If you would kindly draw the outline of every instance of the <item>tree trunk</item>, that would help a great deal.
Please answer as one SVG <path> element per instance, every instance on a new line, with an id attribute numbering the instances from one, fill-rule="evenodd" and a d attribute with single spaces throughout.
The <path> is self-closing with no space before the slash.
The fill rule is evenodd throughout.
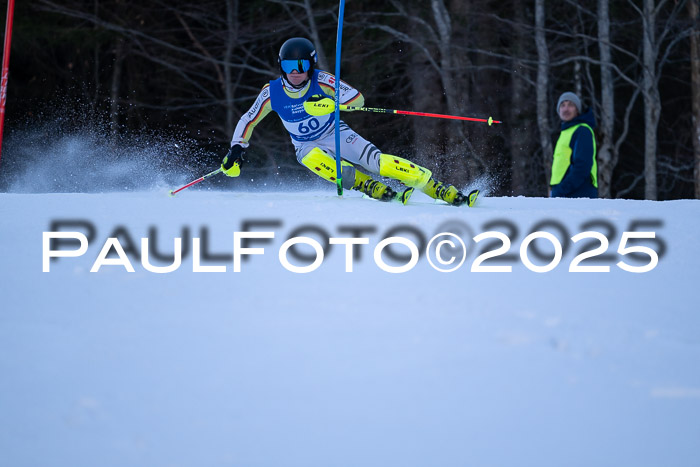
<path id="1" fill-rule="evenodd" d="M 553 152 L 550 132 L 548 94 L 548 78 L 550 70 L 548 49 L 545 34 L 545 4 L 544 0 L 535 0 L 535 41 L 537 50 L 538 60 L 536 89 L 537 111 L 537 122 L 539 133 L 542 153 L 543 169 L 547 188 L 551 177 L 551 167 Z M 543 192 L 549 193 L 549 187 Z"/>
<path id="2" fill-rule="evenodd" d="M 226 118 L 225 134 L 230 137 L 235 129 L 234 100 L 235 91 L 233 82 L 232 67 L 233 52 L 236 40 L 238 34 L 236 17 L 238 17 L 238 0 L 226 0 L 226 19 L 228 30 L 228 34 L 226 41 L 224 59 L 224 80 L 223 85 L 226 102 L 225 110 Z"/>
<path id="3" fill-rule="evenodd" d="M 695 192 L 695 198 L 700 200 L 700 28 L 698 26 L 700 11 L 700 1 L 696 0 L 688 0 L 688 9 L 690 18 L 693 23 L 693 30 L 690 37 L 691 47 L 691 84 L 692 106 L 692 135 L 694 155 L 694 170 Z"/>
<path id="4" fill-rule="evenodd" d="M 644 0 L 643 13 L 643 88 L 642 92 L 644 101 L 645 140 L 644 155 L 645 167 L 644 171 L 645 185 L 645 199 L 654 200 L 658 199 L 656 172 L 657 131 L 660 114 L 660 97 L 658 89 L 655 70 L 657 54 L 657 47 L 655 33 L 656 17 L 654 0 Z"/>
<path id="5" fill-rule="evenodd" d="M 599 196 L 603 198 L 610 198 L 612 174 L 617 163 L 617 156 L 613 142 L 615 113 L 614 98 L 614 85 L 611 66 L 612 62 L 611 54 L 610 33 L 609 0 L 598 0 L 598 41 L 600 54 L 601 68 L 601 110 L 599 131 L 600 141 L 597 153 Z"/>
<path id="6" fill-rule="evenodd" d="M 527 149 L 528 145 L 528 130 L 527 119 L 529 119 L 529 111 L 526 101 L 527 85 L 524 79 L 519 77 L 527 70 L 517 57 L 525 57 L 526 43 L 528 37 L 524 32 L 522 27 L 515 27 L 514 33 L 512 73 L 510 74 L 511 80 L 511 102 L 508 129 L 510 133 L 509 141 L 511 157 L 511 190 L 513 195 L 530 195 L 528 187 L 527 170 L 530 159 L 530 155 Z M 523 0 L 513 0 L 513 10 L 516 17 L 515 22 L 519 25 L 524 23 L 524 11 Z"/>
<path id="7" fill-rule="evenodd" d="M 438 46 L 440 53 L 440 74 L 447 103 L 448 114 L 459 115 L 461 111 L 459 90 L 455 81 L 455 75 L 453 66 L 452 33 L 451 19 L 443 0 L 431 0 L 431 6 L 434 20 L 437 27 L 438 39 Z M 447 122 L 448 134 L 447 142 L 448 146 L 446 152 L 451 160 L 451 179 L 463 181 L 469 175 L 473 175 L 473 171 L 469 169 L 472 158 L 465 155 L 466 136 L 463 130 L 463 126 L 458 122 Z"/>
<path id="8" fill-rule="evenodd" d="M 442 178 L 443 169 L 448 165 L 444 155 L 443 131 L 445 127 L 444 122 L 438 119 L 430 118 L 414 118 L 410 121 L 413 131 L 413 147 L 417 155 L 414 161 L 435 172 L 435 177 Z M 412 70 L 425 70 L 425 73 L 412 73 L 410 78 L 411 88 L 411 104 L 417 109 L 429 109 L 428 112 L 439 112 L 439 108 L 436 108 L 436 97 L 443 92 L 440 80 L 438 79 L 437 70 L 431 67 L 423 54 L 413 52 L 410 56 Z M 418 36 L 423 33 L 419 29 L 414 36 Z M 427 80 L 425 75 L 430 76 Z"/>
<path id="9" fill-rule="evenodd" d="M 121 87 L 121 79 L 125 55 L 125 48 L 124 39 L 118 38 L 115 50 L 114 63 L 113 67 L 110 94 L 110 134 L 112 141 L 115 141 L 119 131 L 119 91 Z"/>
<path id="10" fill-rule="evenodd" d="M 458 103 L 458 98 L 455 84 L 453 79 L 452 52 L 451 39 L 452 41 L 452 28 L 449 14 L 446 9 L 443 0 L 431 0 L 431 5 L 434 19 L 437 26 L 438 38 L 438 46 L 440 53 L 440 73 L 449 112 L 459 112 Z"/>
<path id="11" fill-rule="evenodd" d="M 93 75 L 95 89 L 94 90 L 94 96 L 91 103 L 93 113 L 97 110 L 100 97 L 100 65 L 101 67 L 100 58 L 101 54 L 99 41 L 95 41 L 94 47 L 93 68 L 94 77 Z M 94 14 L 97 18 L 99 14 L 99 0 L 94 0 Z M 93 27 L 93 31 L 98 31 L 98 26 L 96 23 Z"/>
<path id="12" fill-rule="evenodd" d="M 573 77 L 574 75 L 574 93 L 578 96 L 583 98 L 583 68 L 581 60 L 575 60 L 573 64 L 574 66 Z M 575 35 L 581 34 L 581 26 L 579 21 L 576 21 L 573 26 Z"/>
<path id="13" fill-rule="evenodd" d="M 327 61 L 326 55 L 323 49 L 321 39 L 310 0 L 304 0 L 304 6 L 309 25 L 309 29 L 311 36 L 311 41 L 315 44 L 316 48 L 318 64 L 318 68 L 324 70 L 334 70 L 335 67 L 331 68 L 329 63 Z"/>

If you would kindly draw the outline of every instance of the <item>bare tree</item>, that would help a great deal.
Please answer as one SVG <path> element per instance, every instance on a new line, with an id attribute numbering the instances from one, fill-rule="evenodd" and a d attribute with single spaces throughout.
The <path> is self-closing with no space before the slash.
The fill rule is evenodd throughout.
<path id="1" fill-rule="evenodd" d="M 645 162 L 644 174 L 645 184 L 645 198 L 654 200 L 658 199 L 657 170 L 657 134 L 661 111 L 661 99 L 659 91 L 659 82 L 663 67 L 667 64 L 669 53 L 679 41 L 690 34 L 690 29 L 680 31 L 676 30 L 676 19 L 685 1 L 681 0 L 670 6 L 670 11 L 664 10 L 669 1 L 662 0 L 657 4 L 655 0 L 644 0 L 641 11 L 631 0 L 627 1 L 636 10 L 642 19 L 643 29 L 643 50 L 641 92 L 644 102 L 645 144 L 644 148 Z M 659 16 L 662 11 L 666 11 L 667 15 L 663 21 L 659 21 Z"/>
<path id="2" fill-rule="evenodd" d="M 121 80 L 126 52 L 126 45 L 124 40 L 120 39 L 116 43 L 113 69 L 110 96 L 110 119 L 111 137 L 113 141 L 118 136 L 119 123 L 119 110 L 120 94 Z"/>
<path id="3" fill-rule="evenodd" d="M 694 156 L 694 171 L 695 193 L 696 199 L 700 199 L 700 28 L 699 24 L 700 20 L 699 0 L 688 0 L 688 11 L 692 26 L 692 31 L 690 39 L 691 82 L 692 108 L 692 137 Z"/>
<path id="4" fill-rule="evenodd" d="M 661 103 L 657 85 L 656 68 L 656 62 L 658 54 L 658 44 L 656 38 L 656 24 L 657 10 L 654 0 L 644 0 L 642 16 L 643 28 L 643 73 L 642 84 L 644 104 L 645 142 L 644 158 L 645 162 L 644 176 L 645 180 L 645 199 L 657 200 L 657 189 L 656 168 L 657 130 L 660 114 Z"/>
<path id="5" fill-rule="evenodd" d="M 239 10 L 239 0 L 226 0 L 226 24 L 228 33 L 226 36 L 224 53 L 223 78 L 222 86 L 226 103 L 226 125 L 224 130 L 226 134 L 232 134 L 236 124 L 235 119 L 234 105 L 235 87 L 232 64 L 235 45 L 238 40 L 239 30 L 237 19 Z"/>
<path id="6" fill-rule="evenodd" d="M 545 179 L 548 187 L 551 175 L 551 163 L 553 151 L 551 137 L 551 129 L 548 115 L 550 111 L 549 109 L 548 90 L 550 67 L 549 53 L 545 33 L 545 0 L 535 0 L 535 40 L 538 58 L 536 96 L 537 122 L 540 138 L 540 146 L 543 153 L 542 157 Z"/>
<path id="7" fill-rule="evenodd" d="M 511 83 L 511 93 L 512 99 L 510 108 L 508 129 L 510 134 L 509 140 L 511 159 L 512 193 L 517 194 L 529 193 L 528 166 L 531 162 L 532 157 L 529 148 L 528 120 L 529 114 L 527 93 L 529 88 L 527 75 L 528 69 L 523 60 L 526 56 L 527 43 L 530 37 L 525 31 L 525 8 L 523 0 L 513 0 L 513 10 L 516 23 L 513 27 L 514 37 L 513 45 Z"/>
<path id="8" fill-rule="evenodd" d="M 598 41 L 600 57 L 601 110 L 599 132 L 601 143 L 597 149 L 599 196 L 606 198 L 611 198 L 611 182 L 613 171 L 617 163 L 617 153 L 613 144 L 615 115 L 614 84 L 612 70 L 612 62 L 610 32 L 609 0 L 598 0 Z"/>
<path id="9" fill-rule="evenodd" d="M 604 197 L 611 196 L 613 170 L 617 167 L 621 147 L 629 134 L 635 103 L 640 95 L 644 102 L 644 141 L 642 146 L 645 157 L 643 178 L 631 173 L 626 179 L 633 181 L 626 188 L 622 188 L 618 195 L 627 194 L 641 180 L 645 180 L 645 198 L 656 199 L 658 195 L 657 174 L 658 128 L 662 110 L 659 86 L 663 68 L 669 64 L 671 53 L 678 43 L 688 33 L 676 19 L 684 0 L 671 4 L 666 0 L 657 3 L 653 0 L 646 0 L 642 9 L 629 0 L 630 8 L 639 15 L 642 38 L 642 53 L 636 50 L 634 41 L 621 45 L 613 43 L 610 37 L 609 0 L 599 0 L 596 14 L 575 2 L 569 2 L 580 11 L 597 18 L 598 30 L 597 42 L 600 55 L 599 61 L 587 53 L 564 58 L 553 62 L 551 66 L 559 66 L 566 62 L 580 60 L 600 67 L 600 101 L 596 104 L 600 111 L 598 160 L 599 168 L 599 193 Z M 616 99 L 615 88 L 623 84 L 632 87 L 631 95 L 628 90 L 624 94 L 629 96 L 626 102 Z M 612 59 L 612 50 L 629 63 L 624 69 Z M 674 171 L 669 171 L 669 163 L 662 166 L 666 177 L 677 178 Z M 616 104 L 624 104 L 625 113 L 615 114 Z M 580 38 L 585 41 L 592 39 L 584 34 L 576 33 L 572 39 Z M 616 119 L 621 130 L 616 134 L 614 130 Z M 589 76 L 586 81 L 593 85 L 593 79 Z M 616 77 L 622 79 L 616 86 Z M 595 93 L 591 92 L 591 97 L 595 99 Z M 635 76 L 635 70 L 641 71 Z"/>

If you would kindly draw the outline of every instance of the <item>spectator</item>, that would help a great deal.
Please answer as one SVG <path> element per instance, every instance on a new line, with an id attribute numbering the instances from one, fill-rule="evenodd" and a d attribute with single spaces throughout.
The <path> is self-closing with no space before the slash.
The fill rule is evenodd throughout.
<path id="1" fill-rule="evenodd" d="M 571 92 L 565 92 L 558 98 L 557 111 L 561 121 L 561 132 L 554 151 L 550 184 L 551 188 L 551 197 L 586 198 L 598 198 L 597 179 L 596 144 L 593 129 L 596 125 L 595 118 L 590 107 L 585 113 L 581 114 L 581 102 L 578 96 Z"/>

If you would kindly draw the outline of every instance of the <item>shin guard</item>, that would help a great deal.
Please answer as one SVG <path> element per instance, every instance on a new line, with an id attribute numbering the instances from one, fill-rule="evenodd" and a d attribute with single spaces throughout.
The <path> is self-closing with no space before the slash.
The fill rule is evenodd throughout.
<path id="1" fill-rule="evenodd" d="M 307 155 L 302 158 L 301 163 L 313 172 L 324 179 L 333 183 L 337 182 L 336 160 L 319 148 L 313 148 Z M 343 188 L 348 189 L 352 189 L 355 184 L 355 169 L 353 165 L 345 161 L 341 161 L 341 167 L 343 179 Z"/>
<path id="2" fill-rule="evenodd" d="M 398 180 L 407 186 L 422 189 L 428 182 L 432 174 L 430 170 L 413 163 L 406 159 L 387 154 L 380 154 L 380 175 Z"/>

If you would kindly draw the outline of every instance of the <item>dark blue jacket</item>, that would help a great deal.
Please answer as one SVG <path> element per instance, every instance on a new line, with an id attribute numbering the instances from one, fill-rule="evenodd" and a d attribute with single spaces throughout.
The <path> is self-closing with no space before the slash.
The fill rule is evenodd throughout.
<path id="1" fill-rule="evenodd" d="M 556 185 L 552 185 L 551 192 L 551 197 L 565 197 L 576 198 L 581 197 L 598 198 L 598 191 L 591 181 L 591 173 L 593 162 L 593 139 L 590 131 L 584 127 L 579 127 L 572 136 L 570 144 L 572 151 L 570 166 L 561 182 Z M 590 107 L 584 114 L 580 115 L 568 122 L 562 122 L 561 131 L 581 123 L 589 125 L 593 130 L 596 126 L 596 120 Z"/>

